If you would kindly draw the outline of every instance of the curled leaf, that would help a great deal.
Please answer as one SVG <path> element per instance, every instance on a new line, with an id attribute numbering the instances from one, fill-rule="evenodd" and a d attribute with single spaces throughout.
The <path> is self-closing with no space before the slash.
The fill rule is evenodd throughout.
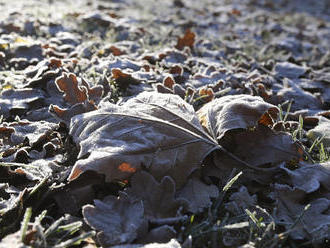
<path id="1" fill-rule="evenodd" d="M 214 100 L 204 105 L 197 113 L 203 126 L 215 139 L 220 140 L 224 136 L 227 131 L 237 129 L 245 129 L 257 126 L 258 122 L 266 112 L 270 111 L 274 117 L 278 112 L 278 108 L 275 106 L 264 101 L 262 98 L 248 95 L 229 95 Z"/>
<path id="2" fill-rule="evenodd" d="M 75 104 L 87 100 L 87 89 L 78 85 L 78 81 L 76 75 L 72 73 L 63 73 L 63 75 L 57 78 L 55 82 L 57 86 L 60 91 L 64 92 L 64 99 L 68 102 L 72 104 Z"/>

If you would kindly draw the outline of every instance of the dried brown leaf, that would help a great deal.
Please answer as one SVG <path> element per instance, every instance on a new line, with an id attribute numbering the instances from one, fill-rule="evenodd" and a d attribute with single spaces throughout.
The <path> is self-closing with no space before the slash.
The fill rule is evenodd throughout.
<path id="1" fill-rule="evenodd" d="M 187 29 L 183 37 L 179 37 L 177 43 L 175 47 L 180 50 L 181 50 L 186 46 L 190 47 L 192 49 L 195 42 L 195 38 L 196 34 L 189 29 Z"/>
<path id="2" fill-rule="evenodd" d="M 178 187 L 184 184 L 188 176 L 200 166 L 205 156 L 219 146 L 201 127 L 193 108 L 178 96 L 167 94 L 144 92 L 121 105 L 108 104 L 95 111 L 76 116 L 71 120 L 70 133 L 74 140 L 80 147 L 78 159 L 68 179 L 73 180 L 86 170 L 93 170 L 106 175 L 106 181 L 126 179 L 143 166 L 159 181 L 167 175 L 172 177 Z M 124 163 L 129 164 L 129 170 L 123 170 L 119 167 Z"/>
<path id="3" fill-rule="evenodd" d="M 74 104 L 74 105 L 68 108 L 64 109 L 61 108 L 56 105 L 50 105 L 49 110 L 49 112 L 55 116 L 58 119 L 69 125 L 70 121 L 72 117 L 77 115 L 91 111 L 98 109 L 92 101 L 86 101 L 82 103 L 80 103 Z"/>
<path id="4" fill-rule="evenodd" d="M 68 103 L 73 104 L 83 102 L 88 99 L 87 93 L 87 89 L 78 85 L 78 80 L 75 74 L 71 73 L 63 73 L 63 75 L 59 77 L 55 80 L 55 82 L 58 88 L 61 92 L 64 92 L 64 98 Z"/>

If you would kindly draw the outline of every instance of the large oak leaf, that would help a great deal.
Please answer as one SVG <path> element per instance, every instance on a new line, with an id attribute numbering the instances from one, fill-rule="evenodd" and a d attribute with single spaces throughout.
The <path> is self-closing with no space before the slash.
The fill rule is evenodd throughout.
<path id="1" fill-rule="evenodd" d="M 75 141 L 80 147 L 78 159 L 70 175 L 69 180 L 76 179 L 83 171 L 92 170 L 105 175 L 107 181 L 126 179 L 143 166 L 158 180 L 166 176 L 172 176 L 178 188 L 183 185 L 190 174 L 201 165 L 202 161 L 210 152 L 219 147 L 215 140 L 210 137 L 202 128 L 192 106 L 176 95 L 144 92 L 120 105 L 104 104 L 98 110 L 76 116 L 71 120 L 70 133 Z"/>

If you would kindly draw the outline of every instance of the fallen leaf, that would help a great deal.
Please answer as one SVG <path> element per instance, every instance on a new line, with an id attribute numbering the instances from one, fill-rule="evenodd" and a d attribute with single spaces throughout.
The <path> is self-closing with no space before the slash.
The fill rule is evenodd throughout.
<path id="1" fill-rule="evenodd" d="M 329 182 L 330 174 L 330 162 L 318 164 L 310 164 L 303 162 L 299 162 L 299 168 L 295 170 L 291 170 L 283 166 L 282 169 L 289 175 L 290 179 L 290 183 L 294 187 L 302 190 L 307 193 L 311 193 L 316 191 L 322 186 L 329 191 L 330 189 L 330 180 Z"/>
<path id="2" fill-rule="evenodd" d="M 115 56 L 119 56 L 123 54 L 125 54 L 125 52 L 121 50 L 117 47 L 112 45 L 109 49 L 111 53 Z"/>
<path id="3" fill-rule="evenodd" d="M 97 85 L 93 87 L 90 87 L 90 85 L 83 77 L 81 80 L 81 84 L 87 89 L 88 97 L 89 100 L 91 100 L 99 102 L 103 94 L 104 90 L 102 85 Z"/>
<path id="4" fill-rule="evenodd" d="M 163 83 L 164 86 L 170 89 L 173 89 L 173 84 L 174 86 L 175 82 L 172 76 L 168 76 L 164 78 Z"/>
<path id="5" fill-rule="evenodd" d="M 219 192 L 218 188 L 214 185 L 207 185 L 200 180 L 200 179 L 196 177 L 192 177 L 194 178 L 189 179 L 187 183 L 178 191 L 177 192 L 177 197 L 184 199 L 188 202 L 188 203 L 189 208 L 187 209 L 193 213 L 197 213 L 200 212 L 205 208 L 210 207 L 212 203 L 210 198 L 214 198 L 218 197 Z"/>
<path id="6" fill-rule="evenodd" d="M 327 212 L 330 206 L 330 200 L 325 198 L 318 198 L 309 202 L 310 206 L 308 209 L 304 209 L 308 203 L 305 200 L 307 196 L 305 192 L 297 188 L 292 188 L 287 185 L 275 184 L 275 190 L 277 197 L 277 210 L 275 214 L 275 219 L 277 223 L 286 227 L 286 230 L 290 230 L 290 236 L 294 239 L 316 239 L 320 241 L 326 239 L 330 239 L 330 216 Z M 298 221 L 293 230 L 290 229 L 296 221 Z M 302 215 L 299 220 L 297 220 Z M 304 214 L 302 214 L 304 210 Z"/>
<path id="7" fill-rule="evenodd" d="M 284 81 L 284 87 L 283 87 L 278 91 L 276 96 L 274 99 L 278 98 L 276 103 L 276 101 L 275 100 L 274 104 L 278 104 L 284 101 L 284 99 L 289 100 L 287 99 L 292 100 L 292 103 L 290 111 L 293 112 L 295 111 L 307 109 L 312 110 L 320 110 L 322 107 L 320 99 L 319 99 L 314 95 L 301 89 L 294 80 L 288 79 L 289 78 L 284 78 L 283 83 Z"/>
<path id="8" fill-rule="evenodd" d="M 112 69 L 112 76 L 116 81 L 116 82 L 118 85 L 122 90 L 126 90 L 129 85 L 133 84 L 138 84 L 139 82 L 140 81 L 134 78 L 133 78 L 131 74 L 123 72 L 121 69 L 116 68 Z"/>
<path id="9" fill-rule="evenodd" d="M 98 110 L 76 116 L 71 121 L 70 132 L 76 144 L 80 146 L 80 150 L 77 161 L 68 180 L 74 180 L 82 171 L 93 170 L 106 175 L 106 180 L 110 181 L 126 179 L 131 176 L 132 172 L 123 172 L 117 168 L 123 163 L 127 163 L 138 171 L 143 165 L 158 181 L 167 175 L 173 178 L 177 187 L 182 186 L 190 174 L 199 167 L 206 155 L 219 147 L 216 143 L 202 128 L 192 107 L 179 97 L 175 95 L 144 92 L 120 105 L 116 105 L 108 103 L 102 106 Z"/>
<path id="10" fill-rule="evenodd" d="M 86 101 L 82 103 L 80 103 L 74 104 L 74 105 L 68 108 L 63 109 L 57 106 L 58 105 L 52 105 L 52 103 L 49 107 L 49 112 L 59 120 L 64 122 L 65 123 L 69 126 L 71 118 L 74 116 L 84 113 L 92 111 L 98 109 L 92 101 Z"/>
<path id="11" fill-rule="evenodd" d="M 212 101 L 214 97 L 214 93 L 212 89 L 213 88 L 202 87 L 199 91 L 199 95 L 204 98 L 201 98 L 206 101 L 207 102 L 208 102 Z"/>
<path id="12" fill-rule="evenodd" d="M 99 232 L 97 234 L 97 238 L 101 245 L 105 247 L 122 244 L 128 244 L 137 238 L 138 229 L 143 225 L 144 219 L 143 220 L 144 209 L 142 201 L 131 201 L 123 192 L 118 198 L 112 195 L 108 196 L 102 201 L 98 200 L 94 200 L 95 206 L 91 205 L 85 205 L 82 210 L 85 222 Z"/>
<path id="13" fill-rule="evenodd" d="M 142 200 L 144 208 L 145 217 L 149 220 L 155 220 L 164 218 L 177 217 L 179 209 L 184 209 L 187 205 L 187 201 L 180 197 L 176 198 L 175 195 L 176 188 L 173 180 L 171 177 L 167 176 L 162 179 L 160 183 L 155 180 L 152 175 L 144 171 L 140 171 L 134 175 L 131 179 L 131 187 L 124 191 L 133 199 Z"/>
<path id="14" fill-rule="evenodd" d="M 87 89 L 78 85 L 78 80 L 75 74 L 71 73 L 63 73 L 63 75 L 57 78 L 56 78 L 55 82 L 58 88 L 61 92 L 64 92 L 64 99 L 69 103 L 74 104 L 78 103 L 83 102 L 88 99 L 87 93 Z"/>
<path id="15" fill-rule="evenodd" d="M 195 38 L 196 34 L 189 29 L 187 29 L 183 37 L 179 37 L 177 43 L 175 47 L 180 50 L 181 50 L 186 46 L 190 47 L 192 49 L 195 42 Z"/>
<path id="16" fill-rule="evenodd" d="M 245 209 L 250 209 L 251 207 L 255 207 L 257 204 L 257 196 L 255 195 L 250 195 L 247 188 L 245 186 L 241 186 L 238 191 L 230 195 L 229 202 L 225 203 L 225 208 L 229 211 L 236 216 L 240 215 L 245 213 Z"/>
<path id="17" fill-rule="evenodd" d="M 222 146 L 242 160 L 253 166 L 258 166 L 268 164 L 274 164 L 285 161 L 289 161 L 293 159 L 299 160 L 302 156 L 299 145 L 292 140 L 292 136 L 284 132 L 276 132 L 267 127 L 260 125 L 253 130 L 241 131 L 242 132 L 229 131 L 219 143 Z"/>
<path id="18" fill-rule="evenodd" d="M 37 89 L 27 88 L 22 89 L 13 89 L 5 90 L 0 93 L 0 110 L 2 115 L 6 118 L 10 117 L 12 115 L 21 115 L 32 109 L 36 106 L 41 107 L 45 99 L 45 95 L 41 90 Z"/>
<path id="19" fill-rule="evenodd" d="M 42 48 L 40 44 L 33 43 L 29 43 L 17 42 L 13 44 L 11 53 L 12 53 L 13 56 L 17 58 L 24 58 L 28 60 L 26 61 L 30 61 L 33 59 L 37 59 L 39 62 L 42 58 L 43 60 Z"/>
<path id="20" fill-rule="evenodd" d="M 214 139 L 221 140 L 227 131 L 237 129 L 248 129 L 257 126 L 259 119 L 267 112 L 273 113 L 271 115 L 276 115 L 279 111 L 277 107 L 264 101 L 261 97 L 258 97 L 246 95 L 229 95 L 214 100 L 204 105 L 201 109 L 197 111 L 200 121 L 203 126 L 211 135 Z"/>
<path id="21" fill-rule="evenodd" d="M 16 174 L 19 170 L 20 174 L 27 176 L 26 177 L 26 178 L 32 181 L 40 181 L 44 179 L 52 176 L 54 171 L 59 171 L 61 167 L 57 164 L 55 158 L 50 158 L 52 159 L 39 159 L 32 162 L 27 165 L 25 165 L 16 169 L 15 170 Z"/>
<path id="22" fill-rule="evenodd" d="M 162 225 L 162 226 L 151 229 L 145 236 L 138 240 L 137 239 L 137 243 L 149 244 L 157 242 L 158 243 L 162 243 L 169 242 L 170 240 L 175 238 L 177 233 L 175 229 L 171 226 L 167 225 Z"/>
<path id="23" fill-rule="evenodd" d="M 0 248 L 11 247 L 23 248 L 26 247 L 21 240 L 21 231 L 16 231 L 18 232 L 13 233 L 9 235 L 8 235 L 1 240 Z"/>
<path id="24" fill-rule="evenodd" d="M 288 62 L 279 62 L 275 64 L 274 70 L 277 76 L 282 77 L 293 78 L 297 78 L 300 76 L 301 76 L 306 73 L 307 69 L 305 67 L 299 66 L 295 64 Z"/>
<path id="25" fill-rule="evenodd" d="M 182 247 L 178 241 L 174 239 L 171 239 L 169 242 L 165 243 L 159 243 L 157 242 L 144 245 L 142 244 L 122 245 L 112 246 L 112 248 L 180 248 Z"/>
<path id="26" fill-rule="evenodd" d="M 330 120 L 326 118 L 322 117 L 320 117 L 319 120 L 318 125 L 312 129 L 307 132 L 307 137 L 313 140 L 318 139 L 316 138 L 321 139 L 322 137 L 322 141 L 321 142 L 323 143 L 325 147 L 330 147 Z"/>
<path id="27" fill-rule="evenodd" d="M 35 122 L 23 121 L 19 121 L 21 122 L 4 123 L 0 125 L 0 137 L 8 140 L 9 144 L 13 145 L 17 145 L 21 143 L 27 139 L 29 143 L 28 144 L 32 146 L 49 133 L 58 128 L 58 124 L 52 123 L 45 121 Z"/>

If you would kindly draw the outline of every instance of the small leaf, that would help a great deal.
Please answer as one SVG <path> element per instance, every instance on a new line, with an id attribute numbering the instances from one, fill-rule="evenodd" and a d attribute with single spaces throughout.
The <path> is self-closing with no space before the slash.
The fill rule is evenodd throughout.
<path id="1" fill-rule="evenodd" d="M 87 98 L 87 89 L 78 85 L 78 81 L 76 75 L 72 73 L 63 73 L 63 75 L 57 78 L 56 78 L 55 82 L 58 88 L 61 92 L 64 92 L 64 99 L 69 103 L 74 104 L 78 103 L 83 102 L 88 99 Z"/>
<path id="2" fill-rule="evenodd" d="M 95 206 L 87 205 L 83 207 L 83 216 L 88 225 L 89 225 L 98 231 L 97 238 L 102 246 L 108 246 L 131 243 L 137 236 L 138 229 L 142 226 L 144 220 L 143 219 L 144 210 L 142 201 L 131 201 L 126 194 L 122 193 L 119 198 L 111 195 L 107 197 L 102 201 L 98 200 L 94 201 Z"/>
<path id="3" fill-rule="evenodd" d="M 142 200 L 145 210 L 145 216 L 150 220 L 155 220 L 164 218 L 168 218 L 177 216 L 179 208 L 185 209 L 188 203 L 184 199 L 175 197 L 175 184 L 172 178 L 168 176 L 164 177 L 159 184 L 149 173 L 144 171 L 140 171 L 133 176 L 131 180 L 131 187 L 126 190 L 126 192 L 131 198 L 138 199 Z"/>
<path id="4" fill-rule="evenodd" d="M 192 49 L 195 42 L 195 36 L 196 36 L 194 32 L 193 32 L 189 29 L 187 29 L 183 37 L 178 38 L 178 39 L 177 43 L 175 47 L 180 50 L 181 50 L 186 46 L 190 47 Z"/>
<path id="5" fill-rule="evenodd" d="M 204 208 L 210 207 L 212 203 L 210 198 L 214 198 L 218 197 L 219 192 L 218 188 L 214 185 L 208 185 L 204 184 L 201 180 L 195 177 L 189 179 L 187 183 L 177 193 L 177 196 L 181 198 L 186 199 L 189 204 L 189 210 L 193 213 L 201 212 Z"/>
<path id="6" fill-rule="evenodd" d="M 258 122 L 266 112 L 270 112 L 271 116 L 276 116 L 279 111 L 277 107 L 271 104 L 264 102 L 262 98 L 248 95 L 229 95 L 214 100 L 204 105 L 197 113 L 200 120 L 203 126 L 215 139 L 220 140 L 224 136 L 227 131 L 237 129 L 246 129 L 257 126 Z"/>

